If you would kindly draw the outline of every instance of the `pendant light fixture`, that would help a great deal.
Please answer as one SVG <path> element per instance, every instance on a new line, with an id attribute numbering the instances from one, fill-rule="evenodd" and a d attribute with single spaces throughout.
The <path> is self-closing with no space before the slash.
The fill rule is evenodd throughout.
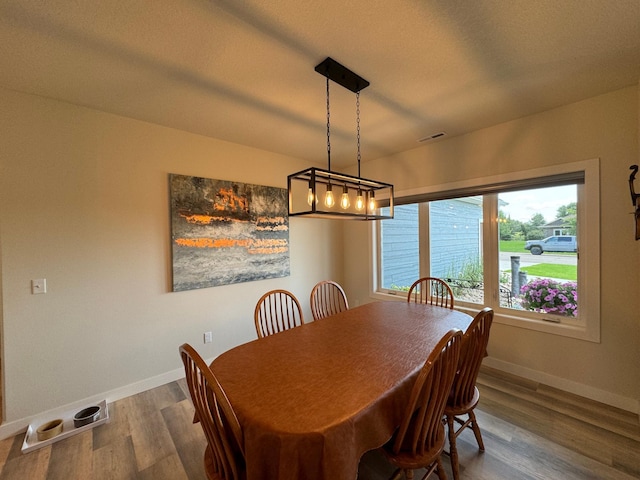
<path id="1" fill-rule="evenodd" d="M 315 67 L 315 71 L 326 77 L 327 135 L 327 170 L 312 167 L 288 176 L 289 216 L 306 216 L 328 218 L 370 220 L 391 219 L 394 214 L 394 196 L 393 185 L 360 177 L 361 154 L 360 149 L 360 91 L 369 86 L 369 82 L 329 57 Z M 331 171 L 330 112 L 330 101 L 329 90 L 330 80 L 348 89 L 356 94 L 357 176 Z M 383 215 L 380 210 L 380 206 L 389 206 L 388 214 Z"/>

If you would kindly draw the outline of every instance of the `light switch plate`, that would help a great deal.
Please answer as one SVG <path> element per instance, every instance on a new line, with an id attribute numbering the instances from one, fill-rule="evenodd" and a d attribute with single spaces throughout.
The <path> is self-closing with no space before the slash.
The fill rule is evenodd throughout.
<path id="1" fill-rule="evenodd" d="M 35 279 L 31 281 L 32 285 L 32 294 L 42 294 L 46 293 L 47 289 L 46 288 L 46 279 Z"/>

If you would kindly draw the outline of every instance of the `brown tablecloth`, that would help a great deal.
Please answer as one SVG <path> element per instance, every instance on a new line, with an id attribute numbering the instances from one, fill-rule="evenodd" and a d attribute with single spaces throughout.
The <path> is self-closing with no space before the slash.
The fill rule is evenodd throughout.
<path id="1" fill-rule="evenodd" d="M 473 318 L 463 313 L 438 307 L 400 302 L 376 302 L 357 307 L 333 316 L 239 346 L 224 353 L 214 360 L 211 366 L 228 396 L 243 429 L 247 467 L 247 480 L 341 480 L 356 479 L 359 460 L 363 453 L 384 444 L 392 435 L 400 421 L 417 373 L 440 338 L 452 328 L 466 329 Z"/>

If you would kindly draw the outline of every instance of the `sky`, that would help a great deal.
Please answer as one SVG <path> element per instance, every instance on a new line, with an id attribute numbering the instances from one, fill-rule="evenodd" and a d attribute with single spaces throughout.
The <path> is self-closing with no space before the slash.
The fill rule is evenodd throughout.
<path id="1" fill-rule="evenodd" d="M 499 198 L 509 203 L 498 208 L 504 212 L 507 217 L 524 222 L 531 220 L 532 216 L 540 212 L 544 217 L 547 223 L 556 219 L 556 214 L 559 207 L 573 202 L 577 202 L 577 187 L 574 185 L 519 191 L 499 194 Z"/>

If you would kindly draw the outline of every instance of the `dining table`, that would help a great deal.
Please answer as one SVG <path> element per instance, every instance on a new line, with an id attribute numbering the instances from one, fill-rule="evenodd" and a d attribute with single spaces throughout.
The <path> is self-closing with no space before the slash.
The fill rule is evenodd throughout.
<path id="1" fill-rule="evenodd" d="M 243 432 L 247 480 L 352 480 L 357 478 L 359 461 L 364 453 L 383 445 L 390 439 L 401 421 L 416 377 L 435 345 L 451 329 L 466 330 L 473 318 L 460 311 L 430 305 L 393 301 L 380 301 L 361 305 L 328 317 L 240 345 L 219 355 L 210 365 L 225 392 L 237 416 Z"/>

